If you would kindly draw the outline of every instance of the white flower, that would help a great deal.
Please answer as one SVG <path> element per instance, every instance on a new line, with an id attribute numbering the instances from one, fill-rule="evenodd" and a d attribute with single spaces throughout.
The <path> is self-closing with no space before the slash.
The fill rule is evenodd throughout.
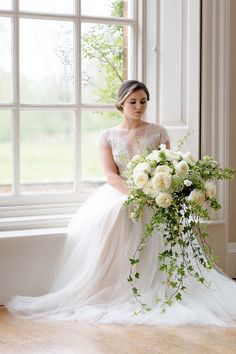
<path id="1" fill-rule="evenodd" d="M 216 167 L 218 163 L 216 160 L 213 160 L 211 163 L 212 168 L 213 167 Z"/>
<path id="2" fill-rule="evenodd" d="M 136 174 L 134 178 L 134 182 L 137 187 L 139 188 L 143 188 L 143 187 L 148 180 L 148 176 L 147 174 L 143 172 L 140 172 Z"/>
<path id="3" fill-rule="evenodd" d="M 156 161 L 159 162 L 161 160 L 160 155 L 160 151 L 158 150 L 153 150 L 146 158 L 146 160 L 152 161 Z"/>
<path id="4" fill-rule="evenodd" d="M 193 156 L 190 152 L 186 152 L 188 153 L 183 154 L 183 158 L 188 164 L 192 166 L 196 164 L 197 160 L 194 156 L 194 154 Z"/>
<path id="5" fill-rule="evenodd" d="M 148 182 L 144 185 L 143 190 L 144 194 L 146 194 L 146 195 L 151 197 L 154 198 L 158 195 L 158 191 L 154 190 L 152 184 L 152 182 L 150 181 L 146 181 Z"/>
<path id="6" fill-rule="evenodd" d="M 186 179 L 185 181 L 184 179 L 184 185 L 188 187 L 192 185 L 192 182 L 190 180 Z"/>
<path id="7" fill-rule="evenodd" d="M 171 173 L 172 170 L 171 169 L 168 165 L 160 165 L 156 167 L 155 172 L 156 173 L 164 172 L 165 173 Z"/>
<path id="8" fill-rule="evenodd" d="M 189 171 L 189 167 L 186 161 L 183 160 L 173 166 L 175 166 L 176 173 L 181 176 L 183 176 L 183 177 L 188 175 Z"/>
<path id="9" fill-rule="evenodd" d="M 159 146 L 160 150 L 166 150 L 166 144 L 160 144 Z"/>
<path id="10" fill-rule="evenodd" d="M 189 201 L 194 202 L 201 205 L 202 204 L 204 203 L 205 199 L 205 193 L 201 190 L 194 189 L 190 194 L 188 198 Z"/>
<path id="11" fill-rule="evenodd" d="M 178 156 L 183 158 L 183 152 L 179 151 L 177 151 L 177 154 L 180 155 Z"/>
<path id="12" fill-rule="evenodd" d="M 166 159 L 169 161 L 179 161 L 180 157 L 178 153 L 179 152 L 177 152 L 170 150 L 165 150 Z"/>
<path id="13" fill-rule="evenodd" d="M 213 182 L 209 181 L 205 183 L 206 195 L 207 197 L 211 199 L 215 197 L 216 195 L 216 186 Z"/>
<path id="14" fill-rule="evenodd" d="M 161 173 L 157 173 L 152 179 L 152 183 L 154 190 L 156 190 L 160 192 L 164 192 L 169 190 L 171 185 L 171 178 L 170 174 L 162 172 Z"/>
<path id="15" fill-rule="evenodd" d="M 206 162 L 210 162 L 211 159 L 210 156 L 206 155 L 207 156 L 203 156 L 203 161 Z"/>
<path id="16" fill-rule="evenodd" d="M 135 212 L 131 211 L 133 212 L 130 212 L 129 217 L 130 215 L 130 219 L 134 222 L 136 221 L 136 216 Z"/>
<path id="17" fill-rule="evenodd" d="M 155 200 L 158 206 L 163 208 L 167 208 L 171 205 L 173 200 L 171 194 L 164 192 L 160 192 L 162 193 L 159 193 L 157 197 L 156 196 Z"/>
<path id="18" fill-rule="evenodd" d="M 133 171 L 133 175 L 135 175 L 140 172 L 144 172 L 147 171 L 149 172 L 151 168 L 149 164 L 150 163 L 145 162 L 142 162 L 138 163 L 135 167 Z"/>
<path id="19" fill-rule="evenodd" d="M 137 162 L 140 158 L 140 156 L 141 155 L 137 154 L 133 156 L 131 160 L 133 162 Z"/>

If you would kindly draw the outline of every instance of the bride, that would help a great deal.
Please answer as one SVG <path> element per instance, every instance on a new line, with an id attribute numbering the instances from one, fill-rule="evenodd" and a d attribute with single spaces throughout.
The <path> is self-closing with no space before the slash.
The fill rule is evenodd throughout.
<path id="1" fill-rule="evenodd" d="M 132 258 L 134 252 L 144 231 L 144 222 L 134 222 L 128 218 L 128 210 L 123 204 L 129 192 L 121 175 L 126 167 L 126 161 L 139 151 L 140 147 L 144 149 L 148 147 L 158 149 L 160 144 L 165 144 L 169 148 L 169 140 L 166 130 L 161 126 L 145 122 L 142 118 L 146 110 L 149 99 L 149 91 L 143 83 L 133 80 L 123 82 L 119 90 L 116 105 L 117 109 L 122 112 L 123 118 L 120 125 L 106 130 L 99 136 L 99 148 L 101 163 L 108 183 L 97 189 L 83 205 L 72 219 L 68 227 L 68 237 L 60 264 L 56 273 L 56 279 L 48 294 L 37 297 L 14 296 L 10 302 L 5 305 L 9 311 L 25 318 L 35 318 L 43 320 L 74 320 L 90 322 L 130 324 L 171 325 L 193 324 L 202 325 L 236 326 L 236 282 L 214 269 L 204 274 L 214 287 L 208 288 L 189 276 L 186 280 L 187 293 L 181 302 L 177 301 L 163 313 L 159 304 L 154 301 L 156 297 L 167 293 L 166 285 L 163 281 L 163 274 L 159 269 L 159 265 L 157 261 L 157 250 L 161 250 L 162 244 L 162 236 L 160 231 L 151 237 L 141 256 L 140 269 L 142 277 L 139 281 L 139 286 L 142 296 L 142 300 L 153 308 L 150 312 L 133 315 L 139 308 L 127 279 L 130 267 L 129 258 Z"/>

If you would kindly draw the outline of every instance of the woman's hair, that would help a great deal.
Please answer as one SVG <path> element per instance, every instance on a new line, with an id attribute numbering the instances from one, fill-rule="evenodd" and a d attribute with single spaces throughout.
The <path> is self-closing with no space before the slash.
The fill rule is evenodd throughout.
<path id="1" fill-rule="evenodd" d="M 147 101 L 148 100 L 150 99 L 150 95 L 148 90 L 144 83 L 140 82 L 136 80 L 127 80 L 123 82 L 123 83 L 120 87 L 117 94 L 117 99 L 115 103 L 115 107 L 120 111 L 122 112 L 123 110 L 123 106 L 122 106 L 127 97 L 132 93 L 138 90 L 142 90 L 146 93 L 147 97 Z"/>

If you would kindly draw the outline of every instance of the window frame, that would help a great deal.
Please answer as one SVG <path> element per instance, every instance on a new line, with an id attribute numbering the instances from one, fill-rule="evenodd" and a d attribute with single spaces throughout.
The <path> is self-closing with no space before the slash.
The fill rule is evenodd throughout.
<path id="1" fill-rule="evenodd" d="M 0 17 L 11 17 L 12 25 L 12 65 L 13 87 L 13 102 L 9 104 L 4 104 L 0 103 L 0 110 L 10 110 L 12 113 L 12 140 L 13 174 L 12 178 L 13 194 L 5 196 L 5 195 L 0 196 L 0 211 L 2 218 L 0 222 L 0 227 L 8 224 L 9 218 L 29 217 L 39 215 L 52 215 L 52 221 L 55 215 L 69 213 L 74 213 L 89 194 L 80 190 L 80 166 L 79 157 L 81 153 L 80 137 L 81 117 L 83 111 L 92 111 L 96 110 L 105 111 L 117 111 L 112 104 L 86 104 L 81 102 L 81 48 L 80 44 L 81 34 L 81 24 L 89 23 L 127 25 L 131 26 L 132 30 L 131 52 L 133 53 L 131 66 L 132 70 L 131 77 L 142 80 L 144 76 L 144 52 L 143 52 L 145 13 L 145 0 L 134 0 L 133 5 L 133 18 L 122 18 L 95 16 L 81 15 L 80 8 L 80 0 L 75 0 L 75 15 L 64 15 L 52 13 L 44 13 L 19 11 L 19 0 L 13 0 L 13 7 L 12 11 L 0 10 Z M 75 31 L 74 33 L 75 43 L 75 104 L 20 104 L 19 51 L 19 20 L 22 18 L 53 20 L 60 20 L 73 22 Z M 20 195 L 20 143 L 19 139 L 20 125 L 19 114 L 21 110 L 41 110 L 69 110 L 74 111 L 74 182 L 75 188 L 73 192 L 59 193 L 41 193 L 38 195 L 26 194 Z M 13 222 L 15 227 L 18 221 Z"/>

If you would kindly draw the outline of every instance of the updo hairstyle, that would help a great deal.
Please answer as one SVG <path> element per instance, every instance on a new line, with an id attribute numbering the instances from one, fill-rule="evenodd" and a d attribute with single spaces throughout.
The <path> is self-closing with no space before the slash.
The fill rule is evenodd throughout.
<path id="1" fill-rule="evenodd" d="M 144 83 L 141 82 L 136 80 L 127 80 L 123 82 L 123 83 L 120 87 L 117 94 L 117 101 L 115 102 L 115 106 L 119 111 L 123 112 L 123 104 L 127 97 L 132 93 L 139 90 L 143 90 L 146 93 L 148 102 L 150 98 L 149 90 L 148 92 L 148 90 Z"/>

